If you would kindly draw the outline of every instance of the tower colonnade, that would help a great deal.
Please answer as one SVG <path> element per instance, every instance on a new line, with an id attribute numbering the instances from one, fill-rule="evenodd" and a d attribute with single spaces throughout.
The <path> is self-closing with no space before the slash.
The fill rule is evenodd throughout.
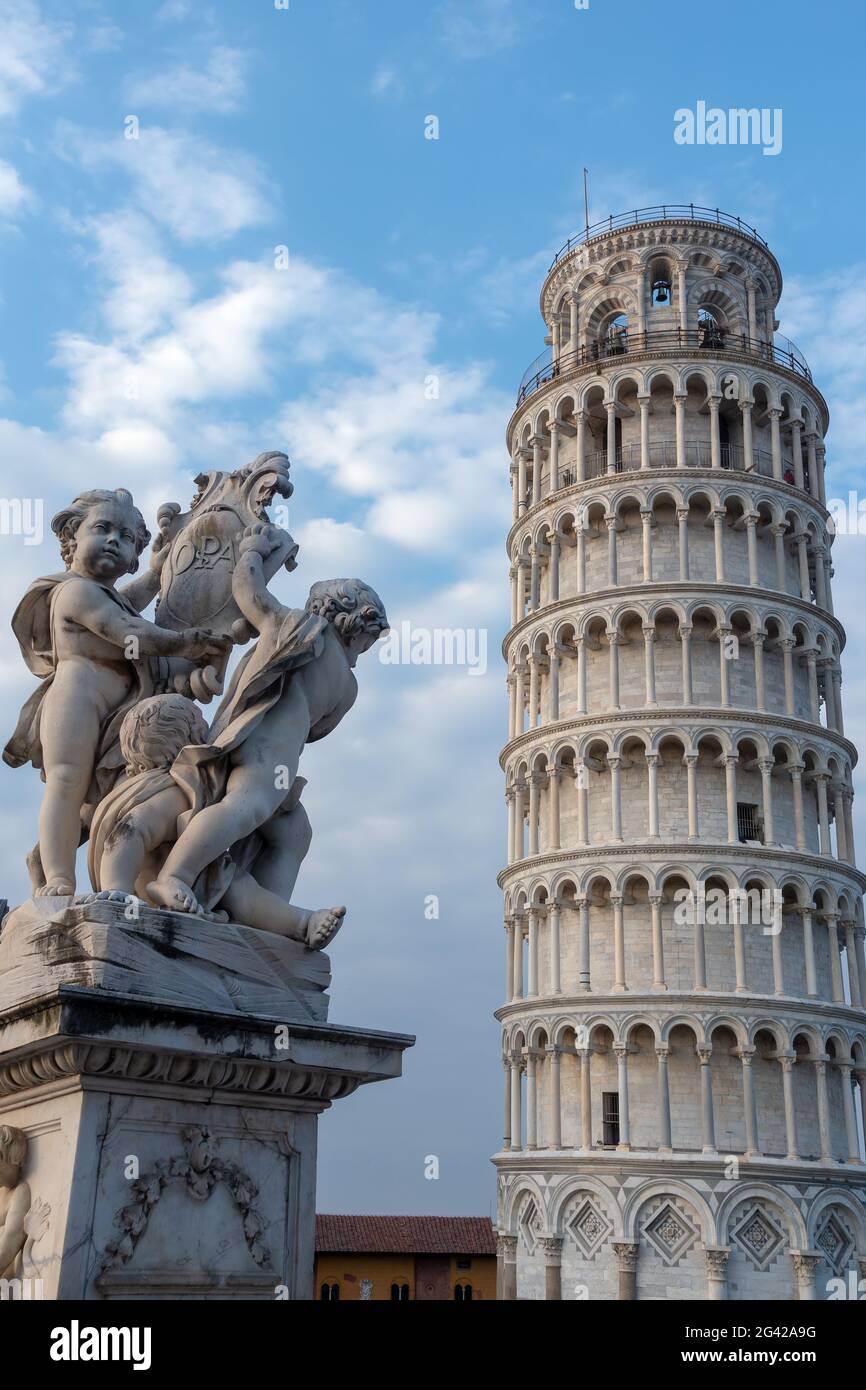
<path id="1" fill-rule="evenodd" d="M 503 1145 L 497 1156 L 502 1297 L 826 1298 L 830 1279 L 851 1268 L 866 1274 L 866 975 L 861 874 L 856 866 L 852 814 L 855 749 L 844 731 L 841 660 L 846 638 L 832 605 L 832 534 L 825 502 L 827 408 L 800 353 L 774 336 L 782 275 L 770 250 L 751 229 L 673 214 L 633 220 L 570 243 L 545 279 L 540 303 L 548 331 L 548 356 L 527 373 L 508 430 L 513 510 L 508 546 L 512 625 L 504 643 L 508 698 L 507 740 L 502 755 L 507 811 L 504 894 Z"/>

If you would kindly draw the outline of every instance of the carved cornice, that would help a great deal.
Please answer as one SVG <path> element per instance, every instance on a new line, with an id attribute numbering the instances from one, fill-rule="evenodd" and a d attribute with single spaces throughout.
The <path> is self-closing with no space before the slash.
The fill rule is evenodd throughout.
<path id="1" fill-rule="evenodd" d="M 820 1025 L 845 1025 L 862 1034 L 866 1020 L 866 1010 L 833 1001 L 785 995 L 683 990 L 650 991 L 640 990 L 625 994 L 608 992 L 533 997 L 508 1002 L 493 1012 L 498 1022 L 542 1024 L 550 1033 L 564 1017 L 576 1015 L 608 1016 L 628 1024 L 650 1015 L 659 1018 L 686 1017 L 705 1029 L 725 1015 L 745 1021 L 767 1019 L 768 1013 L 791 1017 L 795 1026 Z"/>
<path id="2" fill-rule="evenodd" d="M 504 746 L 499 759 L 501 769 L 505 772 L 507 764 L 515 754 L 533 746 L 559 739 L 564 735 L 595 729 L 605 729 L 613 733 L 638 723 L 646 732 L 656 728 L 666 729 L 672 725 L 687 728 L 691 725 L 711 723 L 716 726 L 762 727 L 805 734 L 817 743 L 824 741 L 845 751 L 851 760 L 852 767 L 858 765 L 857 747 L 843 735 L 819 725 L 787 716 L 742 709 L 724 709 L 702 706 L 671 706 L 669 707 L 638 708 L 588 715 L 580 715 L 526 730 Z"/>
<path id="3" fill-rule="evenodd" d="M 802 872 L 808 868 L 823 878 L 839 875 L 856 883 L 862 892 L 866 892 L 866 875 L 852 866 L 839 861 L 797 851 L 701 841 L 692 842 L 680 840 L 668 842 L 653 841 L 603 845 L 596 844 L 546 852 L 519 861 L 502 869 L 497 876 L 497 885 L 503 889 L 524 877 L 536 877 L 546 869 L 554 870 L 574 865 L 580 868 L 639 860 L 642 865 L 658 860 L 688 863 L 698 862 L 706 866 L 733 864 L 779 863 L 781 872 Z"/>
<path id="4" fill-rule="evenodd" d="M 207 1057 L 122 1043 L 59 1039 L 14 1058 L 0 1057 L 0 1095 L 11 1095 L 72 1079 L 99 1081 L 119 1080 L 129 1084 L 178 1087 L 197 1092 L 227 1091 L 282 1098 L 301 1108 L 321 1110 L 334 1100 L 353 1094 L 364 1078 L 332 1070 L 322 1071 L 287 1060 L 274 1062 L 227 1057 Z"/>

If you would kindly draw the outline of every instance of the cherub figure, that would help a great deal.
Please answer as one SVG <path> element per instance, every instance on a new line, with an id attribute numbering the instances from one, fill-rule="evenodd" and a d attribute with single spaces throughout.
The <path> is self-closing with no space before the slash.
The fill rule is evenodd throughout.
<path id="1" fill-rule="evenodd" d="M 389 625 L 382 602 L 371 588 L 358 579 L 334 579 L 313 584 L 304 611 L 286 608 L 268 592 L 265 575 L 268 556 L 285 545 L 285 532 L 263 522 L 245 532 L 233 578 L 233 595 L 246 620 L 261 635 L 238 667 L 216 715 L 207 745 L 186 747 L 173 765 L 172 776 L 186 780 L 201 809 L 190 818 L 154 881 L 147 886 L 148 898 L 170 909 L 197 912 L 199 908 L 193 887 L 200 874 L 230 846 L 258 832 L 266 833 L 296 778 L 303 746 L 332 732 L 358 696 L 354 668 L 359 655 L 370 648 Z M 256 864 L 255 877 L 261 887 L 286 898 L 280 855 L 275 853 Z M 216 781 L 220 794 L 205 794 Z"/>
<path id="2" fill-rule="evenodd" d="M 197 797 L 182 774 L 176 781 L 173 766 L 182 749 L 206 743 L 208 728 L 197 706 L 180 694 L 163 694 L 140 701 L 125 717 L 120 732 L 120 745 L 126 761 L 126 776 L 98 806 L 90 829 L 88 865 L 93 886 L 101 895 L 148 898 L 148 882 L 158 874 L 173 843 L 196 810 Z M 324 948 L 342 924 L 345 906 L 315 911 L 293 907 L 289 901 L 301 863 L 311 842 L 309 821 L 299 799 L 305 780 L 298 777 L 270 824 L 203 868 L 193 884 L 196 907 L 209 916 L 218 916 L 301 941 L 312 949 Z M 255 876 L 258 863 L 280 859 L 281 896 L 260 885 Z M 207 787 L 206 794 L 219 795 L 218 780 Z"/>
<path id="3" fill-rule="evenodd" d="M 45 1234 L 51 1209 L 39 1199 L 32 1203 L 29 1184 L 22 1180 L 22 1172 L 27 1150 L 27 1138 L 22 1130 L 3 1125 L 0 1129 L 0 1279 L 12 1279 L 19 1276 L 19 1269 L 28 1262 L 33 1246 Z"/>
<path id="4" fill-rule="evenodd" d="M 32 583 L 13 617 L 13 628 L 29 668 L 43 680 L 23 708 L 16 731 L 3 753 L 5 762 L 17 767 L 28 761 L 41 769 L 46 785 L 39 817 L 39 845 L 42 882 L 34 889 L 37 896 L 69 895 L 75 893 L 75 857 L 82 831 L 82 811 L 86 803 L 94 803 L 118 773 L 117 739 L 120 722 L 129 706 L 170 680 L 168 663 L 157 659 L 177 655 L 205 662 L 222 657 L 231 643 L 203 629 L 169 631 L 140 618 L 139 611 L 154 596 L 156 584 L 149 578 L 118 592 L 116 580 L 138 569 L 138 557 L 151 538 L 128 490 L 84 492 L 52 519 L 52 528 L 59 539 L 67 573 L 43 578 Z"/>

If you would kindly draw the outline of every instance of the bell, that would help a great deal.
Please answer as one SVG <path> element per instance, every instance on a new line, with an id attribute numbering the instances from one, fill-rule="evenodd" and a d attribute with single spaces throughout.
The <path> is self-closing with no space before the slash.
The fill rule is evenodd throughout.
<path id="1" fill-rule="evenodd" d="M 661 304 L 667 303 L 669 298 L 668 287 L 667 282 L 663 281 L 657 281 L 653 287 L 655 302 Z"/>

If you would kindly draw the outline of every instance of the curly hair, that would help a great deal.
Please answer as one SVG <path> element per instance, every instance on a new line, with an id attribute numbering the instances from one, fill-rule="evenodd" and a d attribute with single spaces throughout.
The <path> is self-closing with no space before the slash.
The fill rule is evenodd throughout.
<path id="1" fill-rule="evenodd" d="M 151 539 L 151 535 L 139 510 L 134 506 L 131 493 L 125 489 L 95 489 L 77 495 L 69 505 L 53 517 L 51 527 L 60 540 L 61 555 L 67 570 L 71 566 L 75 551 L 75 539 L 78 528 L 90 509 L 99 503 L 112 501 L 131 507 L 135 518 L 135 540 L 136 556 L 140 555 Z M 136 559 L 129 572 L 134 572 L 138 568 Z"/>
<path id="2" fill-rule="evenodd" d="M 129 776 L 150 770 L 168 768 L 182 748 L 189 744 L 204 744 L 208 734 L 208 726 L 197 706 L 186 697 L 174 693 L 148 697 L 138 702 L 126 715 L 121 725 L 119 737 L 121 751 L 126 763 L 126 771 Z"/>
<path id="3" fill-rule="evenodd" d="M 341 637 L 347 640 L 363 631 L 377 636 L 388 630 L 389 624 L 382 600 L 370 586 L 356 578 L 321 580 L 312 586 L 305 607 L 307 612 L 321 616 L 334 625 Z"/>
<path id="4" fill-rule="evenodd" d="M 26 1157 L 27 1149 L 27 1138 L 22 1130 L 4 1125 L 0 1129 L 0 1161 L 20 1169 Z"/>

